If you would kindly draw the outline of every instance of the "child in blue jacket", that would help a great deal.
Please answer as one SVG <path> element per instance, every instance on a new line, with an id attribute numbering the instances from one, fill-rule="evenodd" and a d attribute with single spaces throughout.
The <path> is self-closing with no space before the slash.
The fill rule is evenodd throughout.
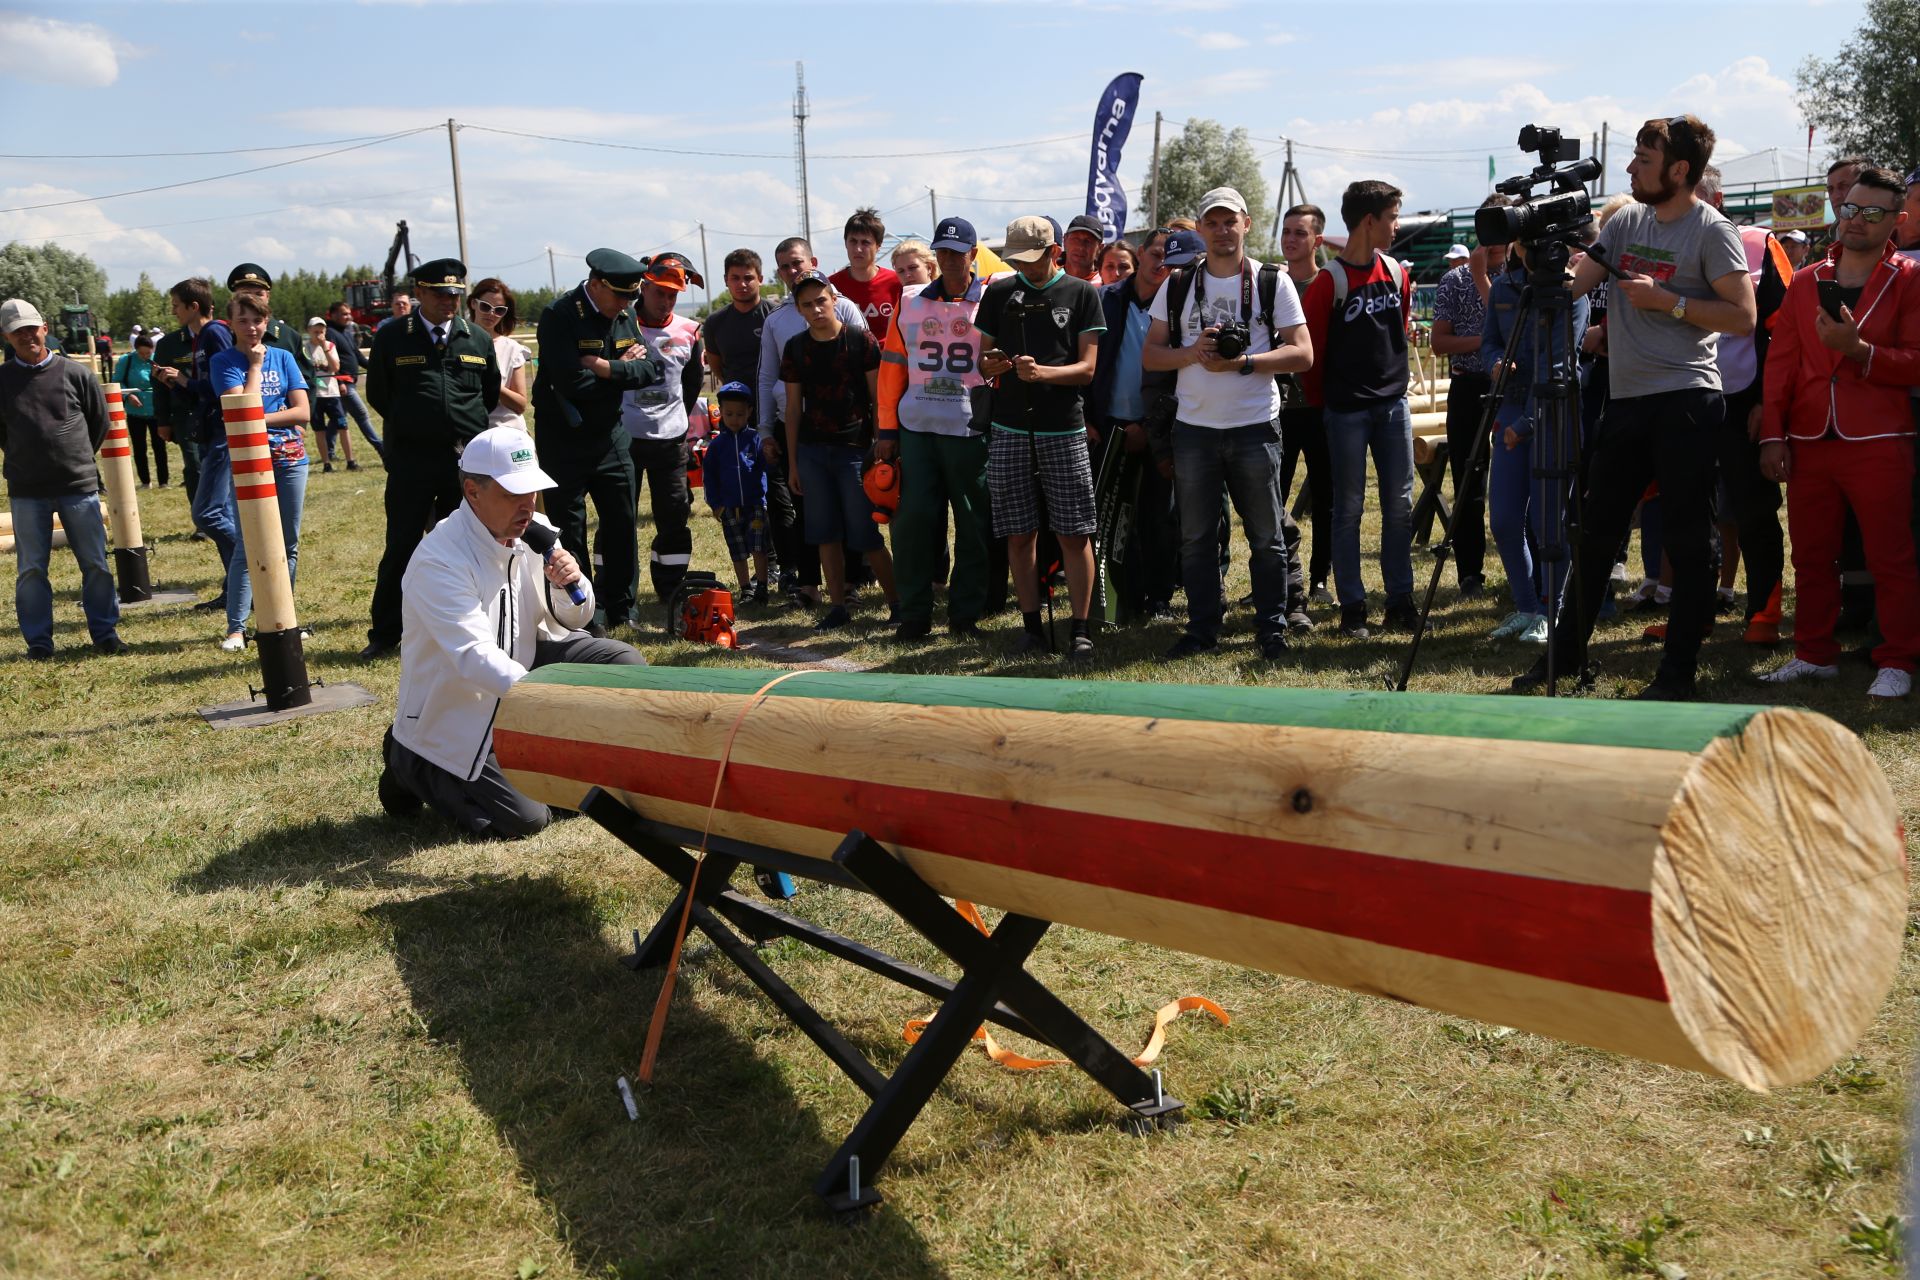
<path id="1" fill-rule="evenodd" d="M 710 434 L 702 471 L 705 498 L 722 526 L 730 556 L 741 585 L 742 599 L 761 606 L 768 602 L 770 529 L 766 505 L 767 449 L 751 423 L 756 393 L 742 382 L 728 382 L 717 392 L 722 430 Z M 753 577 L 749 577 L 748 558 L 752 559 Z"/>

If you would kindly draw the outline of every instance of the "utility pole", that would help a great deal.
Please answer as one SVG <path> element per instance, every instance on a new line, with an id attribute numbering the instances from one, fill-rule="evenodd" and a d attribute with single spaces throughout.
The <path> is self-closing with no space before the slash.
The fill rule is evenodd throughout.
<path id="1" fill-rule="evenodd" d="M 460 165 L 457 144 L 457 123 L 450 117 L 447 122 L 457 226 L 459 255 L 463 263 L 469 260 Z"/>
<path id="2" fill-rule="evenodd" d="M 796 60 L 796 91 L 793 102 L 793 113 L 795 124 L 795 153 L 797 194 L 803 235 L 811 245 L 810 208 L 806 154 L 806 121 L 809 115 L 808 102 L 804 81 L 804 63 Z"/>
<path id="3" fill-rule="evenodd" d="M 1607 159 L 1609 136 L 1609 125 L 1604 120 L 1600 132 L 1598 153 L 1601 164 L 1601 171 L 1597 181 L 1597 190 L 1596 194 L 1602 197 L 1606 195 L 1607 171 Z"/>
<path id="4" fill-rule="evenodd" d="M 550 279 L 550 285 L 553 291 L 557 296 L 557 274 L 552 246 L 547 246 L 547 256 L 549 261 Z"/>
<path id="5" fill-rule="evenodd" d="M 1289 206 L 1289 192 L 1296 196 L 1292 203 L 1306 203 L 1304 188 L 1293 160 L 1293 140 L 1286 139 L 1286 158 L 1276 203 L 1276 209 L 1272 232 L 1270 236 L 1273 246 L 1277 250 L 1284 210 Z"/>
<path id="6" fill-rule="evenodd" d="M 930 215 L 932 222 L 933 233 L 937 236 L 939 223 L 935 190 L 929 186 L 929 201 Z"/>
<path id="7" fill-rule="evenodd" d="M 1158 180 L 1158 170 L 1161 140 L 1162 112 L 1155 111 L 1154 141 L 1150 173 L 1151 194 L 1149 204 L 1149 219 L 1150 229 L 1156 229 L 1161 225 L 1158 216 L 1158 207 L 1160 191 Z"/>
<path id="8" fill-rule="evenodd" d="M 713 305 L 711 282 L 712 277 L 708 255 L 706 231 L 703 223 L 699 223 L 702 258 L 703 287 L 706 294 L 707 310 L 711 312 Z"/>

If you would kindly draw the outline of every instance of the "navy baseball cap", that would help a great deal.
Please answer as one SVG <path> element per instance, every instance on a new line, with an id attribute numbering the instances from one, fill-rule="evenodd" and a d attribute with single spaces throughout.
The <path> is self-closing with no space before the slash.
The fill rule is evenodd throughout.
<path id="1" fill-rule="evenodd" d="M 978 246 L 977 231 L 969 221 L 958 217 L 940 221 L 931 245 L 932 249 L 965 252 Z"/>
<path id="2" fill-rule="evenodd" d="M 1189 265 L 1205 253 L 1204 242 L 1197 232 L 1183 229 L 1177 229 L 1170 232 L 1165 243 L 1165 266 L 1178 267 Z"/>
<path id="3" fill-rule="evenodd" d="M 1042 215 L 1052 228 L 1053 234 L 1053 243 L 1057 245 L 1064 244 L 1064 233 L 1061 223 L 1055 218 L 1050 215 Z"/>
<path id="4" fill-rule="evenodd" d="M 737 381 L 732 381 L 721 386 L 716 393 L 716 400 L 740 399 L 752 402 L 755 398 L 755 392 L 744 383 Z"/>
<path id="5" fill-rule="evenodd" d="M 818 284 L 831 290 L 831 282 L 826 274 L 815 268 L 800 275 L 793 283 L 790 292 L 796 299 L 800 289 L 812 284 Z"/>

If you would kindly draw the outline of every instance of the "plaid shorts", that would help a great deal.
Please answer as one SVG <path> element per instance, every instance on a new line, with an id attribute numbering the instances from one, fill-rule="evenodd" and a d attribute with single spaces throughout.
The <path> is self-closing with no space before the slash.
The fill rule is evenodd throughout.
<path id="1" fill-rule="evenodd" d="M 1049 528 L 1058 535 L 1092 535 L 1097 521 L 1094 487 L 1085 433 L 1034 436 L 995 425 L 989 441 L 988 482 L 994 537 L 1037 533 L 1039 520 L 1033 475 L 1033 454 L 1037 450 L 1041 483 L 1045 497 Z"/>
<path id="2" fill-rule="evenodd" d="M 745 561 L 751 554 L 768 552 L 770 548 L 770 530 L 766 508 L 718 508 L 718 512 L 730 558 L 735 561 Z"/>

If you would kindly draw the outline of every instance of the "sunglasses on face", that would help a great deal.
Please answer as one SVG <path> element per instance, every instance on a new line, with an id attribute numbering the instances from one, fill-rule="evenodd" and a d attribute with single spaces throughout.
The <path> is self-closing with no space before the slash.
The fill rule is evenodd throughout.
<path id="1" fill-rule="evenodd" d="M 472 305 L 479 310 L 487 314 L 495 316 L 502 316 L 507 313 L 508 307 L 504 305 L 496 305 L 479 300 L 475 300 Z"/>
<path id="2" fill-rule="evenodd" d="M 1870 225 L 1877 225 L 1887 217 L 1898 211 L 1893 209 L 1879 206 L 1863 206 L 1849 202 L 1836 205 L 1835 212 L 1839 221 L 1846 221 L 1858 217 Z"/>

